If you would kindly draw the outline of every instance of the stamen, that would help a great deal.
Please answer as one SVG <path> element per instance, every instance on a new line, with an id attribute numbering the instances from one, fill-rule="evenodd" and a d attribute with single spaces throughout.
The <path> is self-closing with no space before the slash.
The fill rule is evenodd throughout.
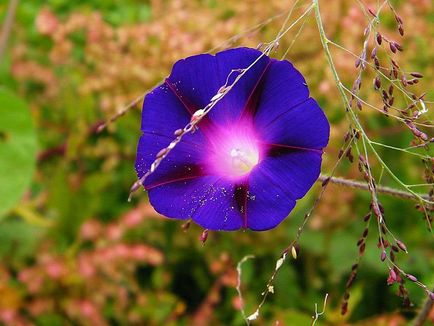
<path id="1" fill-rule="evenodd" d="M 250 172 L 253 167 L 257 164 L 259 160 L 259 156 L 251 151 L 247 153 L 244 151 L 238 148 L 233 148 L 230 153 L 230 155 L 232 159 L 232 167 L 235 175 L 236 174 L 242 175 L 249 172 Z"/>
<path id="2" fill-rule="evenodd" d="M 213 155 L 209 156 L 209 166 L 213 172 L 230 179 L 238 179 L 245 176 L 250 173 L 255 166 L 259 163 L 261 155 L 261 147 L 257 141 L 257 136 L 253 133 L 251 125 L 248 122 L 243 124 L 228 127 L 224 130 L 219 130 L 212 138 Z"/>

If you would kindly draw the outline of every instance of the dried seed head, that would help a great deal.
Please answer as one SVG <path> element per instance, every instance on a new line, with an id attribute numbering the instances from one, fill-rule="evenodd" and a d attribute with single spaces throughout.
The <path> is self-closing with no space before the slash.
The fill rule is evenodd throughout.
<path id="1" fill-rule="evenodd" d="M 396 14 L 395 13 L 395 18 L 398 24 L 401 25 L 403 24 L 403 22 L 400 16 Z"/>
<path id="2" fill-rule="evenodd" d="M 224 92 L 219 91 L 222 89 L 220 88 L 217 93 L 218 94 L 214 95 L 211 99 L 211 102 L 214 102 L 218 100 L 223 97 L 224 93 Z"/>
<path id="3" fill-rule="evenodd" d="M 397 51 L 397 48 L 394 42 L 390 42 L 389 44 L 390 50 L 394 53 L 398 52 Z"/>
<path id="4" fill-rule="evenodd" d="M 410 75 L 416 78 L 423 78 L 423 75 L 421 73 L 417 72 L 414 72 L 410 73 Z"/>
<path id="5" fill-rule="evenodd" d="M 399 34 L 402 36 L 404 36 L 404 30 L 402 25 L 399 25 L 398 28 Z"/>
<path id="6" fill-rule="evenodd" d="M 359 249 L 359 254 L 362 255 L 363 255 L 366 247 L 366 245 L 364 241 L 360 246 Z"/>
<path id="7" fill-rule="evenodd" d="M 229 88 L 230 87 L 224 86 L 223 86 L 219 88 L 218 93 L 225 93 Z"/>
<path id="8" fill-rule="evenodd" d="M 346 133 L 344 137 L 344 141 L 345 143 L 348 142 L 348 141 L 350 137 L 350 132 L 346 132 Z"/>
<path id="9" fill-rule="evenodd" d="M 395 60 L 391 59 L 392 65 L 398 69 L 399 69 L 399 65 L 397 64 Z"/>
<path id="10" fill-rule="evenodd" d="M 374 59 L 375 68 L 378 70 L 380 68 L 380 64 L 378 59 L 376 56 Z"/>
<path id="11" fill-rule="evenodd" d="M 380 257 L 381 261 L 384 262 L 387 256 L 387 254 L 385 250 L 383 250 Z"/>
<path id="12" fill-rule="evenodd" d="M 405 245 L 402 241 L 398 240 L 396 240 L 396 243 L 399 248 L 403 251 L 407 253 L 407 249 Z"/>
<path id="13" fill-rule="evenodd" d="M 348 311 L 348 302 L 343 302 L 341 306 L 341 315 L 345 315 Z M 434 295 L 433 296 L 434 298 Z"/>
<path id="14" fill-rule="evenodd" d="M 354 281 L 355 281 L 356 277 L 357 274 L 353 272 L 352 272 L 349 277 L 347 281 L 346 286 L 347 289 L 350 288 Z"/>
<path id="15" fill-rule="evenodd" d="M 378 31 L 376 35 L 376 40 L 379 46 L 380 45 L 382 44 L 382 36 Z"/>
<path id="16" fill-rule="evenodd" d="M 371 218 L 371 213 L 368 213 L 368 214 L 364 216 L 363 220 L 366 222 Z"/>
<path id="17" fill-rule="evenodd" d="M 378 48 L 374 47 L 371 53 L 371 58 L 374 59 L 376 57 L 377 53 L 377 49 Z"/>
<path id="18" fill-rule="evenodd" d="M 419 138 L 423 140 L 424 141 L 428 141 L 429 137 L 425 134 L 426 133 L 420 132 Z"/>
<path id="19" fill-rule="evenodd" d="M 167 154 L 168 150 L 168 148 L 164 148 L 162 149 L 156 154 L 156 158 L 159 159 L 163 157 L 163 156 Z"/>
<path id="20" fill-rule="evenodd" d="M 272 51 L 276 52 L 279 48 L 280 47 L 280 43 L 276 41 L 276 43 L 275 41 L 272 47 Z"/>
<path id="21" fill-rule="evenodd" d="M 202 245 L 204 245 L 208 237 L 208 233 L 209 233 L 208 229 L 204 229 L 200 236 L 200 238 L 199 238 L 202 243 Z"/>
<path id="22" fill-rule="evenodd" d="M 402 303 L 403 307 L 407 307 L 407 308 L 412 306 L 413 305 L 408 296 L 409 295 L 404 295 L 403 301 Z"/>
<path id="23" fill-rule="evenodd" d="M 394 97 L 393 96 L 389 99 L 388 104 L 389 106 L 393 106 L 394 101 Z"/>
<path id="24" fill-rule="evenodd" d="M 394 87 L 392 83 L 389 87 L 388 92 L 389 95 L 391 96 L 393 93 Z"/>
<path id="25" fill-rule="evenodd" d="M 361 80 L 360 76 L 354 81 L 353 88 L 353 92 L 354 92 L 359 89 L 361 88 Z"/>
<path id="26" fill-rule="evenodd" d="M 378 237 L 377 247 L 379 248 L 383 248 L 382 239 L 381 237 Z"/>
<path id="27" fill-rule="evenodd" d="M 184 232 L 188 231 L 189 228 L 191 224 L 191 220 L 187 220 L 186 222 L 181 225 L 181 227 Z"/>
<path id="28" fill-rule="evenodd" d="M 374 88 L 377 90 L 381 88 L 381 80 L 379 76 L 377 76 L 374 78 L 373 85 L 374 83 Z"/>
<path id="29" fill-rule="evenodd" d="M 365 181 L 369 183 L 371 179 L 370 178 L 369 174 L 366 172 L 365 172 L 363 176 L 365 180 Z"/>
<path id="30" fill-rule="evenodd" d="M 397 281 L 397 276 L 394 270 L 393 269 L 389 269 L 389 276 L 387 280 L 387 284 L 390 285 Z"/>
<path id="31" fill-rule="evenodd" d="M 293 258 L 296 259 L 297 259 L 297 251 L 295 247 L 293 245 L 291 248 L 291 253 Z"/>
<path id="32" fill-rule="evenodd" d="M 328 182 L 329 184 L 330 178 L 331 177 L 327 177 L 327 178 L 323 180 L 322 184 L 322 188 L 323 187 L 327 186 Z"/>
<path id="33" fill-rule="evenodd" d="M 346 155 L 348 159 L 350 162 L 351 163 L 355 162 L 354 161 L 354 155 L 353 157 L 352 153 L 349 153 Z"/>
<path id="34" fill-rule="evenodd" d="M 366 36 L 368 35 L 371 29 L 369 25 L 364 29 L 364 31 L 363 35 Z"/>
<path id="35" fill-rule="evenodd" d="M 395 260 L 395 255 L 393 251 L 391 250 L 389 254 L 390 258 L 390 259 L 393 263 Z"/>
<path id="36" fill-rule="evenodd" d="M 413 282 L 417 282 L 418 281 L 416 277 L 415 276 L 410 274 L 406 274 L 407 278 L 411 281 Z"/>
<path id="37" fill-rule="evenodd" d="M 205 110 L 203 109 L 198 109 L 198 110 L 194 112 L 191 118 L 192 121 L 196 121 L 201 119 L 205 112 Z"/>
<path id="38" fill-rule="evenodd" d="M 355 62 L 355 67 L 358 68 L 359 67 L 361 63 L 361 59 L 359 57 Z"/>

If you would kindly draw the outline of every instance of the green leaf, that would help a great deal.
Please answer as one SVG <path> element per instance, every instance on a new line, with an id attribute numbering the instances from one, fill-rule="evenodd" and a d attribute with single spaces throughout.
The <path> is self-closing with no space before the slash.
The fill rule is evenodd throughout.
<path id="1" fill-rule="evenodd" d="M 0 87 L 0 186 L 0 217 L 7 213 L 20 199 L 23 193 L 28 186 L 35 168 L 36 158 L 37 143 L 35 130 L 29 108 L 26 103 L 9 91 Z"/>
<path id="2" fill-rule="evenodd" d="M 9 264 L 17 264 L 24 259 L 32 257 L 35 253 L 35 251 L 38 247 L 38 242 L 40 239 L 41 229 L 37 228 L 30 224 L 22 220 L 14 219 L 6 219 L 0 223 L 0 259 L 4 261 L 8 261 Z"/>

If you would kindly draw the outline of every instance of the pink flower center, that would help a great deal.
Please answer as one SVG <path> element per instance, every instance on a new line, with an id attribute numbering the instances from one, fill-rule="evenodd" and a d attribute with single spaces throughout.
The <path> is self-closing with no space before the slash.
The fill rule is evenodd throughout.
<path id="1" fill-rule="evenodd" d="M 230 154 L 231 160 L 231 164 L 230 168 L 233 175 L 240 176 L 245 174 L 251 171 L 254 166 L 259 162 L 259 152 L 255 148 L 249 147 L 244 148 L 240 147 L 236 147 L 231 150 Z"/>
<path id="2" fill-rule="evenodd" d="M 260 162 L 261 152 L 261 147 L 251 125 L 247 123 L 239 123 L 239 124 L 216 131 L 211 138 L 211 143 L 212 149 L 211 154 L 208 159 L 208 163 L 211 173 L 220 175 L 223 177 L 231 179 L 238 179 L 249 174 L 256 165 Z"/>

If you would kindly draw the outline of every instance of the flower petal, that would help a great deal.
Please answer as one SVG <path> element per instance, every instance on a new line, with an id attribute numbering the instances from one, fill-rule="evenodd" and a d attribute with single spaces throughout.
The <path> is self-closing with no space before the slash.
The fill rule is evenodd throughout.
<path id="1" fill-rule="evenodd" d="M 314 99 L 310 98 L 303 102 L 282 112 L 273 119 L 255 119 L 255 128 L 261 135 L 264 142 L 271 144 L 284 145 L 308 149 L 315 149 L 320 150 L 326 146 L 329 140 L 330 126 L 323 112 Z"/>
<path id="2" fill-rule="evenodd" d="M 141 128 L 143 133 L 139 141 L 135 168 L 140 179 L 150 168 L 158 153 L 169 145 L 175 138 L 174 131 L 183 127 L 190 121 L 191 115 L 188 108 L 177 95 L 173 93 L 167 84 L 163 84 L 156 88 L 145 97 L 143 105 L 142 116 L 142 124 Z M 203 148 L 207 142 L 200 130 L 198 131 L 184 135 L 181 141 L 167 156 L 162 162 L 155 172 L 148 177 L 145 182 L 145 186 L 161 183 L 166 183 L 172 180 L 177 180 L 181 178 L 188 178 L 194 176 L 203 175 L 200 163 L 202 159 Z"/>
<path id="3" fill-rule="evenodd" d="M 218 64 L 220 77 L 224 83 L 232 69 L 243 68 L 247 68 L 254 62 L 258 60 L 237 82 L 234 86 L 225 96 L 221 101 L 221 109 L 212 111 L 210 116 L 212 120 L 222 124 L 232 123 L 238 119 L 243 112 L 254 110 L 258 101 L 263 80 L 266 75 L 270 65 L 271 61 L 268 57 L 263 55 L 260 51 L 247 48 L 238 48 L 217 53 L 216 57 Z M 239 74 L 234 71 L 231 75 L 227 84 L 231 84 Z"/>
<path id="4" fill-rule="evenodd" d="M 228 76 L 231 75 L 228 81 L 231 85 L 238 73 L 230 73 L 234 69 L 241 69 L 246 68 L 251 65 L 254 61 L 260 57 L 259 61 L 245 74 L 209 114 L 210 120 L 217 123 L 222 124 L 233 121 L 238 118 L 248 103 L 249 99 L 253 100 L 252 96 L 268 65 L 270 59 L 257 50 L 246 48 L 237 48 L 218 53 L 214 56 L 207 54 L 203 54 L 187 58 L 179 61 L 175 64 L 167 82 L 171 85 L 171 89 L 191 107 L 197 109 L 205 107 L 219 90 L 225 83 Z"/>
<path id="5" fill-rule="evenodd" d="M 320 172 L 321 155 L 315 152 L 311 152 L 302 150 L 292 150 L 292 152 L 265 158 L 252 172 L 249 178 L 249 188 L 247 200 L 247 224 L 250 229 L 259 231 L 273 228 L 286 218 L 295 205 L 296 200 L 302 198 L 311 187 L 318 177 Z"/>
<path id="6" fill-rule="evenodd" d="M 307 100 L 309 97 L 309 91 L 305 80 L 299 71 L 295 69 L 291 63 L 287 61 L 281 61 L 273 60 L 264 79 L 263 85 L 261 90 L 261 94 L 257 110 L 255 116 L 255 120 L 258 125 L 267 125 L 281 115 L 291 108 L 296 106 Z"/>
<path id="7" fill-rule="evenodd" d="M 192 217 L 196 223 L 207 229 L 214 230 L 224 230 L 228 231 L 232 230 L 236 230 L 242 227 L 243 219 L 236 194 L 236 187 L 232 182 L 219 178 L 215 180 L 203 195 L 197 209 Z"/>
<path id="8" fill-rule="evenodd" d="M 172 92 L 167 84 L 162 84 L 146 95 L 144 100 L 142 112 L 142 120 L 141 129 L 143 132 L 154 133 L 158 133 L 169 137 L 174 138 L 174 131 L 185 126 L 191 120 L 191 115 L 188 110 L 177 96 Z"/>
<path id="9" fill-rule="evenodd" d="M 242 225 L 242 217 L 239 211 L 234 194 L 234 185 L 215 176 L 205 176 L 189 180 L 185 180 L 158 186 L 149 190 L 149 199 L 154 208 L 160 213 L 168 217 L 182 219 L 192 218 L 196 223 L 209 230 L 238 230 Z"/>
<path id="10" fill-rule="evenodd" d="M 180 180 L 189 179 L 203 175 L 204 171 L 201 163 L 203 160 L 203 147 L 206 141 L 200 133 L 185 134 L 182 140 L 162 161 L 156 170 L 146 179 L 144 184 L 146 189 L 157 184 L 164 184 Z M 162 149 L 167 147 L 174 138 L 158 134 L 145 132 L 141 137 L 138 145 L 136 162 L 135 166 L 139 178 L 143 176 L 150 168 L 155 159 L 158 152 Z"/>

